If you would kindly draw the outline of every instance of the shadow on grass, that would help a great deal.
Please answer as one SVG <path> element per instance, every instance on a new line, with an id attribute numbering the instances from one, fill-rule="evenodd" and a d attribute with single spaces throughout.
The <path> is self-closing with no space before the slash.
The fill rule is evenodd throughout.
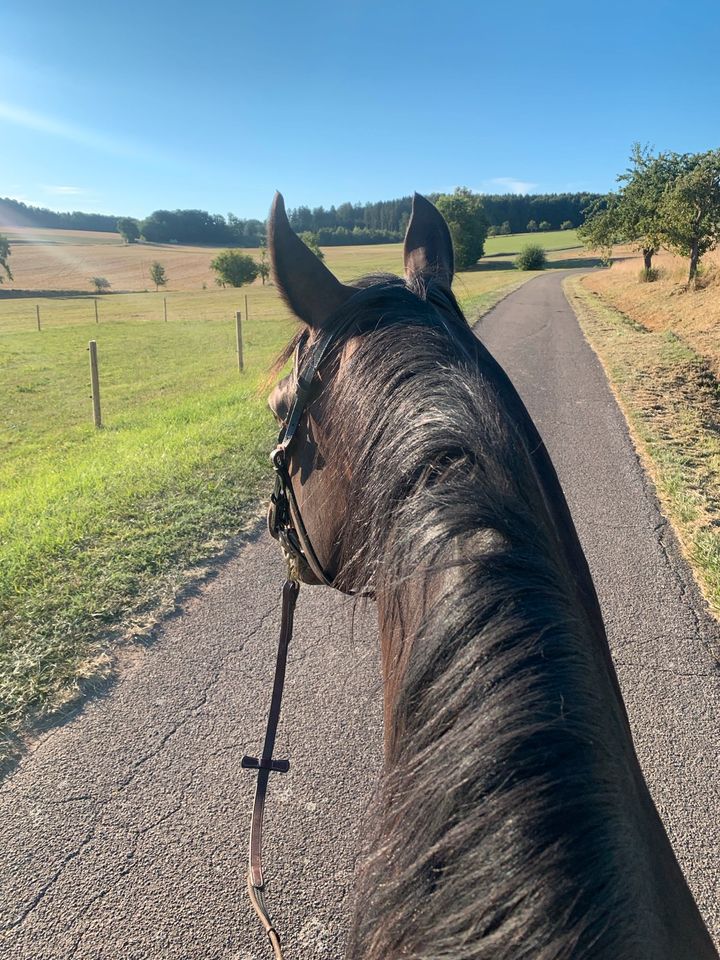
<path id="1" fill-rule="evenodd" d="M 482 272 L 512 269 L 516 269 L 512 260 L 506 258 L 512 255 L 508 254 L 502 254 L 503 259 L 491 257 L 486 257 L 479 261 L 471 267 L 466 268 L 466 272 Z"/>
<path id="2" fill-rule="evenodd" d="M 138 291 L 113 290 L 100 293 L 84 290 L 42 290 L 0 289 L 0 300 L 21 299 L 44 299 L 48 298 L 55 299 L 75 299 L 79 298 L 94 299 L 110 298 L 114 295 Z"/>
<path id="3" fill-rule="evenodd" d="M 576 257 L 578 258 L 556 259 L 552 259 L 548 258 L 547 267 L 554 269 L 570 269 L 581 268 L 586 269 L 590 268 L 607 267 L 607 262 L 598 257 Z"/>

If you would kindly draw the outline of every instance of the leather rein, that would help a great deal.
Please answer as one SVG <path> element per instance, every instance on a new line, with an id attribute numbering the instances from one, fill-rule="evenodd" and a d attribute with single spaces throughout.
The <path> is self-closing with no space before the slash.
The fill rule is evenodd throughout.
<path id="1" fill-rule="evenodd" d="M 280 544 L 287 564 L 287 577 L 282 588 L 282 607 L 281 624 L 271 702 L 261 757 L 243 756 L 240 766 L 258 773 L 251 822 L 247 887 L 251 903 L 267 935 L 276 960 L 282 960 L 281 942 L 265 905 L 265 889 L 262 865 L 262 832 L 264 809 L 270 773 L 290 771 L 290 761 L 273 759 L 273 752 L 280 715 L 288 648 L 292 636 L 294 611 L 299 592 L 301 563 L 305 563 L 321 583 L 332 587 L 334 579 L 325 571 L 314 550 L 301 516 L 288 468 L 288 454 L 307 404 L 318 369 L 330 350 L 352 324 L 351 320 L 329 333 L 322 333 L 308 348 L 301 361 L 301 348 L 307 344 L 307 331 L 296 345 L 294 361 L 295 395 L 290 412 L 280 431 L 277 443 L 270 456 L 275 473 L 275 482 L 268 513 L 268 530 Z"/>
<path id="2" fill-rule="evenodd" d="M 262 866 L 262 832 L 264 808 L 270 774 L 274 772 L 286 773 L 290 768 L 290 761 L 273 759 L 273 752 L 280 713 L 288 649 L 292 635 L 294 611 L 300 587 L 300 574 L 303 563 L 307 565 L 319 582 L 328 586 L 334 586 L 334 578 L 326 572 L 315 552 L 304 524 L 293 488 L 288 466 L 288 453 L 296 436 L 299 424 L 307 406 L 318 370 L 334 346 L 348 334 L 356 319 L 355 311 L 351 310 L 337 325 L 330 320 L 324 330 L 308 345 L 309 335 L 306 330 L 296 346 L 294 360 L 295 395 L 288 417 L 281 427 L 276 445 L 270 456 L 275 474 L 275 482 L 268 513 L 268 530 L 280 544 L 287 564 L 287 577 L 282 588 L 282 616 L 271 703 L 261 757 L 243 756 L 240 766 L 258 773 L 251 821 L 247 888 L 252 905 L 267 935 L 276 960 L 282 960 L 283 956 L 279 937 L 265 905 L 265 890 Z M 360 288 L 344 307 L 343 312 L 351 303 L 377 295 L 377 288 Z M 438 311 L 439 326 L 453 338 L 451 327 Z M 460 343 L 459 348 L 469 358 L 468 350 Z"/>

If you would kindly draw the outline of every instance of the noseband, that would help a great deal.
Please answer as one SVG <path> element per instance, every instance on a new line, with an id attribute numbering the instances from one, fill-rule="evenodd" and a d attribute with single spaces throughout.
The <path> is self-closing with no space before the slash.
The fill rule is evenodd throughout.
<path id="1" fill-rule="evenodd" d="M 275 473 L 275 482 L 268 513 L 268 531 L 280 544 L 287 563 L 287 578 L 282 589 L 282 617 L 271 704 L 261 758 L 243 756 L 241 767 L 258 772 L 252 816 L 247 884 L 250 900 L 267 935 L 276 960 L 282 960 L 280 940 L 265 906 L 261 853 L 264 806 L 270 772 L 288 772 L 290 761 L 272 759 L 280 712 L 288 647 L 292 634 L 294 610 L 300 586 L 300 571 L 305 563 L 321 584 L 333 586 L 336 579 L 325 571 L 312 545 L 301 515 L 288 468 L 288 455 L 310 398 L 316 375 L 330 352 L 348 333 L 356 321 L 357 314 L 353 307 L 360 301 L 377 298 L 383 291 L 377 286 L 359 289 L 341 308 L 350 313 L 337 322 L 331 317 L 324 330 L 308 346 L 309 334 L 305 331 L 295 349 L 293 370 L 295 393 L 288 417 L 281 427 L 276 445 L 270 456 Z M 469 352 L 457 338 L 440 311 L 456 311 L 450 299 L 441 291 L 433 290 L 431 298 L 436 308 L 438 323 L 469 359 Z"/>

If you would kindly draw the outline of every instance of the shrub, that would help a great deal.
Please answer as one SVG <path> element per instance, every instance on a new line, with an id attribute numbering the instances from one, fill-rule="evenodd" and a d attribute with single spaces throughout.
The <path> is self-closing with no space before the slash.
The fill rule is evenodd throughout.
<path id="1" fill-rule="evenodd" d="M 514 262 L 516 267 L 521 270 L 541 270 L 546 266 L 547 260 L 545 251 L 539 244 L 527 244 L 521 250 Z"/>
<path id="2" fill-rule="evenodd" d="M 111 283 L 104 277 L 97 276 L 90 278 L 90 282 L 95 287 L 95 291 L 99 294 L 107 292 L 111 287 Z"/>
<path id="3" fill-rule="evenodd" d="M 538 232 L 538 225 L 536 220 L 532 219 L 527 223 L 527 232 Z"/>
<path id="4" fill-rule="evenodd" d="M 649 283 L 657 281 L 660 276 L 660 270 L 657 268 L 650 267 L 652 268 L 644 268 L 640 270 L 638 280 L 642 283 Z"/>
<path id="5" fill-rule="evenodd" d="M 564 231 L 566 230 L 570 230 L 574 229 L 574 226 L 571 220 L 566 220 L 562 222 L 560 229 Z"/>
<path id="6" fill-rule="evenodd" d="M 544 220 L 539 223 L 539 231 L 548 231 L 552 230 L 552 226 L 549 221 Z"/>

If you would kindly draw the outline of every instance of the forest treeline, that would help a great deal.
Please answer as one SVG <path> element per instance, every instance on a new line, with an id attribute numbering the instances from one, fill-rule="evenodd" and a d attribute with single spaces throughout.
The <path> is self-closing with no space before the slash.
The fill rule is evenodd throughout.
<path id="1" fill-rule="evenodd" d="M 408 196 L 393 200 L 359 204 L 345 203 L 327 208 L 300 206 L 288 211 L 291 224 L 297 232 L 312 232 L 320 245 L 368 244 L 401 241 L 411 212 L 412 198 Z M 157 210 L 143 220 L 136 220 L 138 235 L 151 242 L 256 247 L 264 241 L 265 224 L 258 219 L 241 219 L 231 213 L 225 216 L 200 210 Z M 549 224 L 547 229 L 558 229 L 567 221 L 578 227 L 584 222 L 584 212 L 600 195 L 589 193 L 564 193 L 560 194 L 526 194 L 482 195 L 482 210 L 489 226 L 498 228 L 509 223 L 511 233 L 526 232 L 530 222 Z M 75 211 L 63 213 L 28 205 L 5 197 L 0 200 L 0 225 L 118 232 L 118 222 L 134 219 Z M 440 194 L 429 194 L 429 199 L 435 201 Z"/>

